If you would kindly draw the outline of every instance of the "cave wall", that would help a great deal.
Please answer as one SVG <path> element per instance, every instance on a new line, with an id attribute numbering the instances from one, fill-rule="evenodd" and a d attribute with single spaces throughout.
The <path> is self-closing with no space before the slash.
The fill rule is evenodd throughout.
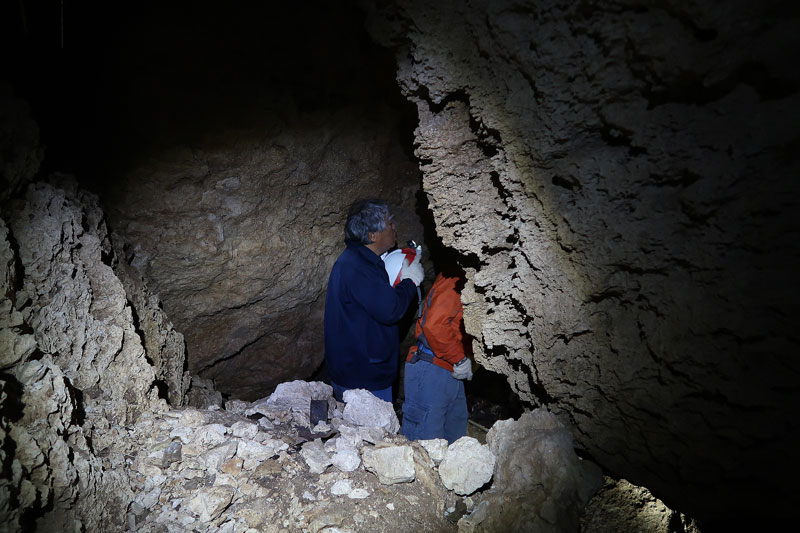
<path id="1" fill-rule="evenodd" d="M 112 159 L 94 184 L 107 208 L 110 225 L 124 243 L 127 260 L 147 281 L 187 344 L 188 371 L 214 381 L 218 389 L 231 397 L 254 400 L 267 395 L 277 383 L 311 375 L 323 364 L 322 318 L 328 273 L 344 244 L 343 225 L 350 202 L 370 195 L 387 199 L 394 210 L 401 244 L 410 237 L 422 242 L 423 228 L 415 209 L 421 176 L 409 148 L 411 127 L 404 125 L 404 111 L 413 111 L 394 84 L 392 55 L 371 42 L 362 25 L 363 15 L 353 6 L 312 5 L 233 6 L 222 11 L 211 5 L 198 5 L 190 12 L 159 8 L 123 30 L 126 37 L 111 47 L 119 65 L 108 72 L 102 106 L 112 112 L 107 122 L 109 154 L 97 156 Z"/>
<path id="2" fill-rule="evenodd" d="M 173 149 L 126 175 L 127 187 L 110 209 L 111 223 L 129 245 L 128 259 L 160 297 L 168 315 L 187 340 L 189 372 L 213 378 L 218 389 L 239 398 L 258 399 L 280 382 L 311 375 L 323 361 L 322 320 L 325 287 L 331 266 L 343 247 L 343 228 L 347 207 L 354 199 L 368 195 L 388 198 L 397 214 L 400 226 L 407 232 L 420 225 L 413 212 L 418 183 L 414 168 L 379 123 L 360 120 L 350 112 L 303 118 L 316 126 L 276 124 L 268 137 L 253 132 L 227 133 L 222 141 Z"/>
<path id="3" fill-rule="evenodd" d="M 184 342 L 161 310 L 158 300 L 128 267 L 120 268 L 97 196 L 79 188 L 75 179 L 62 174 L 28 184 L 38 171 L 42 147 L 26 105 L 9 92 L 0 95 L 0 107 L 19 111 L 0 120 L 6 130 L 31 132 L 30 136 L 0 137 L 4 168 L 18 169 L 15 175 L 8 174 L 0 205 L 0 436 L 0 529 L 11 531 L 58 531 L 122 530 L 126 507 L 133 498 L 131 483 L 121 467 L 131 449 L 131 427 L 138 420 L 166 410 L 168 403 L 180 407 L 188 380 L 183 372 Z"/>
<path id="4" fill-rule="evenodd" d="M 365 2 L 373 38 L 396 51 L 399 84 L 420 115 L 415 138 L 425 189 L 442 242 L 460 252 L 470 279 L 462 297 L 467 331 L 476 337 L 475 352 L 479 365 L 507 375 L 511 387 L 530 404 L 551 406 L 572 426 L 580 446 L 608 470 L 651 489 L 659 497 L 691 515 L 716 525 L 765 515 L 788 516 L 792 481 L 777 472 L 798 466 L 791 447 L 797 436 L 798 378 L 796 323 L 797 220 L 798 76 L 789 59 L 798 49 L 797 10 L 784 2 L 734 3 L 509 1 L 431 2 L 401 0 L 389 3 Z"/>

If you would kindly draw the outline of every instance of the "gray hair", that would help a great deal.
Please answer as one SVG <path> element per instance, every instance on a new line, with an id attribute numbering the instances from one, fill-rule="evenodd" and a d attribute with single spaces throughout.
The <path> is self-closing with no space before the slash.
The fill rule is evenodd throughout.
<path id="1" fill-rule="evenodd" d="M 386 227 L 386 220 L 389 213 L 389 209 L 387 203 L 381 200 L 375 199 L 367 199 L 354 202 L 350 207 L 345 227 L 345 236 L 347 240 L 353 241 L 365 245 L 373 242 L 369 237 L 369 232 L 382 232 Z"/>

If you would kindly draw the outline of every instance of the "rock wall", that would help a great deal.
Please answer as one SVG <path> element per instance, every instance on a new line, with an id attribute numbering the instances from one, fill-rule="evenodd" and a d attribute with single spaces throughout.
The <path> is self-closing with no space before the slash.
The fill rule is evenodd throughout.
<path id="1" fill-rule="evenodd" d="M 546 404 L 573 426 L 579 444 L 605 467 L 651 489 L 656 496 L 711 525 L 761 515 L 764 504 L 779 517 L 789 513 L 787 495 L 798 491 L 776 473 L 797 462 L 790 445 L 797 437 L 796 411 L 797 337 L 791 332 L 798 313 L 794 275 L 798 268 L 797 171 L 798 75 L 786 58 L 798 50 L 797 11 L 784 3 L 717 3 L 516 1 L 432 2 L 401 0 L 377 7 L 366 1 L 374 38 L 397 51 L 398 81 L 408 99 L 416 104 L 420 122 L 415 134 L 423 181 L 441 240 L 461 253 L 470 279 L 462 297 L 467 330 L 477 338 L 475 352 L 480 365 L 507 375 L 512 388 L 531 405 Z"/>
<path id="2" fill-rule="evenodd" d="M 322 322 L 325 286 L 333 262 L 344 247 L 343 226 L 349 204 L 360 197 L 381 196 L 393 204 L 401 238 L 422 241 L 422 226 L 415 211 L 420 180 L 418 168 L 398 132 L 407 140 L 411 127 L 404 127 L 403 100 L 393 82 L 392 56 L 370 42 L 352 5 L 319 6 L 289 5 L 232 6 L 225 10 L 199 4 L 193 12 L 158 8 L 139 26 L 125 29 L 131 40 L 113 51 L 119 62 L 112 78 L 125 81 L 103 98 L 116 123 L 108 124 L 116 162 L 114 179 L 98 184 L 114 231 L 129 245 L 125 255 L 161 300 L 168 315 L 186 339 L 188 368 L 191 373 L 214 380 L 218 389 L 232 397 L 256 400 L 283 381 L 310 376 L 323 363 Z M 142 33 L 151 35 L 147 42 L 138 43 Z"/>
<path id="3" fill-rule="evenodd" d="M 131 280 L 124 285 L 111 266 L 117 263 L 96 196 L 79 189 L 73 179 L 61 175 L 50 182 L 31 183 L 24 195 L 4 204 L 0 224 L 0 257 L 2 301 L 0 308 L 0 508 L 1 531 L 118 530 L 133 495 L 127 474 L 121 468 L 131 444 L 131 428 L 143 414 L 162 413 L 168 405 L 158 394 L 180 406 L 184 389 L 182 337 L 170 327 L 152 294 Z"/>
<path id="4" fill-rule="evenodd" d="M 322 317 L 327 276 L 343 246 L 343 226 L 349 204 L 356 198 L 371 195 L 390 199 L 403 233 L 422 235 L 421 226 L 414 212 L 416 183 L 414 167 L 378 122 L 359 119 L 350 111 L 305 117 L 314 127 L 276 122 L 269 136 L 252 131 L 227 133 L 224 138 L 198 145 L 176 148 L 137 168 L 126 176 L 127 186 L 112 204 L 110 216 L 115 229 L 130 245 L 127 257 L 159 296 L 169 317 L 186 338 L 189 372 L 214 379 L 218 389 L 239 398 L 255 400 L 282 381 L 312 374 L 323 361 Z"/>

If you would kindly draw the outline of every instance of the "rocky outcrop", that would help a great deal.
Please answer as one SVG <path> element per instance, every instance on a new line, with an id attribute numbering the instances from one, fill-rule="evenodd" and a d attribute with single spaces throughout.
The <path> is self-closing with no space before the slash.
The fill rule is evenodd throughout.
<path id="1" fill-rule="evenodd" d="M 420 121 L 415 133 L 424 186 L 441 240 L 461 253 L 470 278 L 462 297 L 467 331 L 476 337 L 476 358 L 483 367 L 507 375 L 512 388 L 531 405 L 547 405 L 574 428 L 578 443 L 602 464 L 690 514 L 719 525 L 730 520 L 726 510 L 735 507 L 750 518 L 760 515 L 763 505 L 788 518 L 790 509 L 776 504 L 798 491 L 777 473 L 797 461 L 789 444 L 797 438 L 795 385 L 799 376 L 793 325 L 798 315 L 794 275 L 798 265 L 797 231 L 798 159 L 789 155 L 796 145 L 800 79 L 783 52 L 798 49 L 795 11 L 785 12 L 779 3 L 734 2 L 721 11 L 716 3 L 606 3 L 481 1 L 468 3 L 401 0 L 377 8 L 367 1 L 374 38 L 397 50 L 399 83 L 406 97 L 416 104 Z"/>
<path id="2" fill-rule="evenodd" d="M 24 195 L 5 207 L 0 225 L 3 293 L 0 315 L 0 385 L 0 427 L 2 471 L 0 486 L 3 527 L 12 530 L 39 528 L 43 530 L 119 528 L 131 493 L 129 480 L 121 468 L 130 445 L 131 428 L 143 416 L 151 416 L 166 410 L 167 403 L 159 397 L 159 381 L 164 384 L 164 394 L 180 405 L 183 376 L 168 369 L 182 368 L 182 339 L 173 331 L 147 290 L 139 286 L 130 297 L 111 266 L 116 261 L 96 197 L 77 188 L 73 179 L 61 176 L 48 183 L 31 183 Z M 149 361 L 160 362 L 156 368 Z"/>

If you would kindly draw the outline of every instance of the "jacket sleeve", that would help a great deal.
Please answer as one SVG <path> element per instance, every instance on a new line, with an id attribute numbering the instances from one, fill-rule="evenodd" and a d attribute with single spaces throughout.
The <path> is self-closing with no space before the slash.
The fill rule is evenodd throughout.
<path id="1" fill-rule="evenodd" d="M 373 319 L 382 324 L 389 325 L 397 323 L 405 314 L 410 304 L 416 296 L 415 284 L 410 280 L 404 280 L 395 287 L 390 286 L 386 279 L 381 279 L 368 271 L 358 270 L 354 275 L 349 285 L 350 295 Z"/>

